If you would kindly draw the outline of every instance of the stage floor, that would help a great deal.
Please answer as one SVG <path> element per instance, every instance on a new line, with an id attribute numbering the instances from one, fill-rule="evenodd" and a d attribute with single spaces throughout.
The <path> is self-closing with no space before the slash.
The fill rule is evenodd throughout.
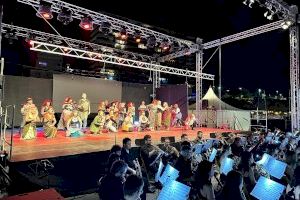
<path id="1" fill-rule="evenodd" d="M 180 141 L 181 134 L 186 133 L 188 134 L 190 140 L 194 140 L 196 136 L 197 131 L 201 129 L 204 138 L 209 138 L 209 133 L 236 132 L 236 131 L 225 129 L 203 128 L 197 128 L 194 130 L 185 130 L 181 128 L 173 128 L 169 130 L 137 132 L 125 133 L 127 132 L 110 133 L 106 133 L 99 135 L 85 134 L 84 136 L 77 138 L 73 138 L 65 137 L 65 131 L 58 131 L 56 138 L 47 139 L 43 136 L 43 132 L 38 132 L 37 138 L 32 140 L 21 140 L 19 134 L 14 134 L 13 141 L 12 157 L 11 160 L 13 162 L 25 161 L 39 159 L 49 158 L 95 152 L 108 150 L 115 144 L 121 145 L 123 138 L 127 137 L 131 138 L 132 142 L 132 146 L 136 146 L 134 143 L 135 139 L 141 139 L 147 134 L 151 134 L 153 144 L 159 144 L 162 137 L 175 136 L 176 141 Z"/>

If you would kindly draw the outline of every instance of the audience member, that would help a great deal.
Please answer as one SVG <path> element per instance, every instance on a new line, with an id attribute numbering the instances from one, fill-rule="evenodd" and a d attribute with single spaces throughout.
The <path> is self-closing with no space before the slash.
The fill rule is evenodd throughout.
<path id="1" fill-rule="evenodd" d="M 142 195 L 143 191 L 144 184 L 143 180 L 139 177 L 135 175 L 130 175 L 129 178 L 128 176 L 124 185 L 124 199 L 127 200 L 139 200 L 141 195 Z"/>

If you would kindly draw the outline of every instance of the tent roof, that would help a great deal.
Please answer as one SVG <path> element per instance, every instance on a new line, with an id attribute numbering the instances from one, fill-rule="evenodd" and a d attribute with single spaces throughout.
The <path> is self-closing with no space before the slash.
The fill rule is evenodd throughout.
<path id="1" fill-rule="evenodd" d="M 216 95 L 211 87 L 210 87 L 205 95 L 202 99 L 202 102 L 203 104 L 205 99 L 208 103 L 208 107 L 209 109 L 222 110 L 241 110 L 226 103 L 219 99 Z M 195 109 L 196 104 L 194 104 L 190 106 L 190 109 Z"/>

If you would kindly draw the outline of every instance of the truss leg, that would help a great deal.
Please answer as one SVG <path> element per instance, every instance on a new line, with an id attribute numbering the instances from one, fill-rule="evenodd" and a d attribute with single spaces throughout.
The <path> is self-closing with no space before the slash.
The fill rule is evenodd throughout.
<path id="1" fill-rule="evenodd" d="M 198 122 L 198 126 L 201 126 L 200 113 L 202 109 L 202 101 L 201 103 L 202 95 L 202 78 L 199 76 L 197 76 L 196 79 L 196 114 L 196 118 Z M 202 73 L 203 67 L 203 52 L 201 49 L 200 51 L 196 53 L 196 72 L 201 73 Z"/>
<path id="2" fill-rule="evenodd" d="M 294 26 L 290 28 L 290 76 L 291 98 L 290 102 L 291 108 L 291 131 L 300 130 L 300 94 L 299 77 L 300 79 L 299 72 L 299 26 Z"/>
<path id="3" fill-rule="evenodd" d="M 157 98 L 156 97 L 156 89 L 159 88 L 160 88 L 160 72 L 158 71 L 153 71 L 152 75 L 153 73 L 152 81 L 153 79 L 153 99 Z"/>

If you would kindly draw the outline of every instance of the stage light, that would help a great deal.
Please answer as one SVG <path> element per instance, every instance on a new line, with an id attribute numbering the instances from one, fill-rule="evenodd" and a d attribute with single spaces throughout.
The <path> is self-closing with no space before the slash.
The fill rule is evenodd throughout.
<path id="1" fill-rule="evenodd" d="M 63 23 L 63 25 L 67 25 L 71 22 L 73 21 L 72 14 L 72 12 L 68 9 L 62 8 L 61 12 L 58 14 L 57 19 L 59 21 Z"/>
<path id="2" fill-rule="evenodd" d="M 123 40 L 127 40 L 128 36 L 126 30 L 127 29 L 122 29 L 120 33 L 120 39 Z"/>
<path id="3" fill-rule="evenodd" d="M 135 40 L 136 43 L 140 43 L 141 42 L 141 38 L 140 37 L 136 37 Z"/>
<path id="4" fill-rule="evenodd" d="M 286 30 L 287 29 L 292 25 L 292 21 L 288 20 L 284 21 L 281 25 L 282 29 Z"/>
<path id="5" fill-rule="evenodd" d="M 37 17 L 44 18 L 48 20 L 52 19 L 53 18 L 53 14 L 51 10 L 51 5 L 45 2 L 42 2 L 41 0 L 38 11 L 36 14 Z"/>
<path id="6" fill-rule="evenodd" d="M 249 6 L 249 8 L 252 8 L 252 6 L 255 3 L 255 0 L 245 0 L 245 1 L 243 1 L 243 3 L 244 5 L 248 5 Z M 248 2 L 249 2 L 249 3 Z M 248 4 L 247 4 L 248 3 Z"/>
<path id="7" fill-rule="evenodd" d="M 99 31 L 101 31 L 103 34 L 108 35 L 110 32 L 111 34 L 111 24 L 108 22 L 104 21 L 100 24 Z"/>
<path id="8" fill-rule="evenodd" d="M 170 49 L 170 45 L 168 41 L 166 40 L 165 40 L 161 43 L 160 47 L 163 53 L 164 52 L 165 52 L 169 50 Z"/>
<path id="9" fill-rule="evenodd" d="M 156 40 L 155 36 L 149 36 L 148 40 L 147 41 L 147 45 L 145 45 L 149 48 L 154 48 L 156 44 Z"/>
<path id="10" fill-rule="evenodd" d="M 34 41 L 32 40 L 30 40 L 29 43 L 32 47 L 34 45 Z"/>
<path id="11" fill-rule="evenodd" d="M 85 17 L 84 16 L 81 20 L 80 24 L 79 25 L 82 29 L 90 31 L 93 30 L 93 19 L 89 16 Z"/>

